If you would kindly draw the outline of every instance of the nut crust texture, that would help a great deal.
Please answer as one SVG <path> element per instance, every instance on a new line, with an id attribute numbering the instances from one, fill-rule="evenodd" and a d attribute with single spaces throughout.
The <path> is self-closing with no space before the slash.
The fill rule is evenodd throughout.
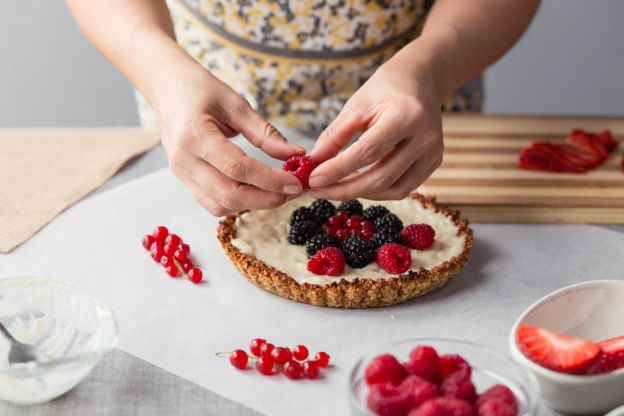
<path id="1" fill-rule="evenodd" d="M 464 250 L 461 254 L 430 269 L 410 270 L 405 274 L 385 279 L 372 279 L 365 276 L 350 282 L 343 279 L 325 285 L 299 284 L 289 275 L 280 271 L 250 255 L 243 253 L 230 242 L 236 235 L 235 221 L 243 212 L 234 213 L 223 218 L 218 225 L 218 238 L 226 254 L 245 278 L 260 288 L 285 298 L 318 306 L 341 308 L 370 308 L 385 307 L 401 303 L 416 297 L 422 296 L 440 288 L 457 275 L 469 259 L 469 254 L 473 244 L 473 233 L 467 220 L 461 218 L 458 211 L 447 207 L 437 205 L 434 198 L 414 193 L 409 197 L 420 202 L 425 208 L 429 208 L 450 218 L 458 228 L 458 235 L 466 237 Z"/>

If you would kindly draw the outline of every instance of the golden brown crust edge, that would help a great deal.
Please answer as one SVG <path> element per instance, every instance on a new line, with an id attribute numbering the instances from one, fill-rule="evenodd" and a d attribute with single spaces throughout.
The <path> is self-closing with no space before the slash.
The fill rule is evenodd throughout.
<path id="1" fill-rule="evenodd" d="M 467 237 L 463 253 L 429 270 L 421 269 L 388 279 L 369 279 L 364 277 L 350 282 L 343 279 L 325 285 L 299 284 L 290 276 L 268 265 L 254 257 L 241 252 L 230 241 L 236 236 L 235 220 L 242 212 L 226 216 L 218 225 L 218 238 L 225 252 L 244 277 L 258 287 L 285 298 L 318 306 L 341 308 L 371 308 L 391 306 L 429 293 L 442 287 L 457 274 L 468 261 L 470 251 L 473 245 L 473 233 L 467 220 L 460 218 L 458 211 L 436 204 L 435 198 L 414 193 L 409 196 L 420 202 L 424 207 L 429 208 L 450 218 L 458 228 L 458 235 Z"/>

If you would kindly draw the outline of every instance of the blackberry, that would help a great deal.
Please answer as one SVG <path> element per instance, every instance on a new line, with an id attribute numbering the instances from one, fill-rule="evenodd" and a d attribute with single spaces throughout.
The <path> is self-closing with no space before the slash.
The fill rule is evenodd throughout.
<path id="1" fill-rule="evenodd" d="M 331 246 L 334 247 L 340 248 L 340 243 L 336 237 L 332 235 L 326 234 L 319 234 L 314 236 L 307 240 L 305 244 L 308 257 L 311 257 L 315 254 L 320 250 Z"/>
<path id="2" fill-rule="evenodd" d="M 293 224 L 290 228 L 288 237 L 288 241 L 293 244 L 300 245 L 304 245 L 307 240 L 321 232 L 321 227 L 318 223 L 311 221 L 304 221 Z"/>
<path id="3" fill-rule="evenodd" d="M 369 221 L 373 222 L 377 219 L 391 212 L 386 207 L 379 205 L 375 205 L 369 207 L 363 211 L 362 218 Z"/>
<path id="4" fill-rule="evenodd" d="M 373 246 L 376 250 L 380 247 L 385 244 L 392 243 L 402 244 L 402 241 L 400 233 L 390 232 L 383 229 L 375 233 L 375 234 L 369 241 Z"/>
<path id="5" fill-rule="evenodd" d="M 343 211 L 347 212 L 350 216 L 355 215 L 362 215 L 363 211 L 363 209 L 362 205 L 359 201 L 355 200 L 348 200 L 340 203 L 338 207 L 338 211 Z"/>
<path id="6" fill-rule="evenodd" d="M 322 224 L 330 217 L 336 213 L 336 208 L 332 203 L 325 199 L 317 199 L 311 204 L 309 208 L 310 210 L 316 218 L 316 221 Z"/>
<path id="7" fill-rule="evenodd" d="M 342 245 L 346 263 L 355 268 L 360 268 L 365 266 L 374 260 L 376 252 L 371 243 L 361 237 L 353 235 L 347 237 Z"/>
<path id="8" fill-rule="evenodd" d="M 374 225 L 377 232 L 383 230 L 387 232 L 400 233 L 403 227 L 403 223 L 396 215 L 392 213 L 388 213 L 379 218 L 375 220 Z"/>
<path id="9" fill-rule="evenodd" d="M 302 206 L 294 210 L 291 215 L 290 220 L 290 224 L 291 226 L 297 223 L 304 221 L 309 221 L 318 222 L 314 213 L 307 207 Z"/>

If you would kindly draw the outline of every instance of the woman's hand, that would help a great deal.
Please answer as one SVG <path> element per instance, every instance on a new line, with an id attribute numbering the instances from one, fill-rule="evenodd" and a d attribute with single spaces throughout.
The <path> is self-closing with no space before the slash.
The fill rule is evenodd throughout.
<path id="1" fill-rule="evenodd" d="M 161 85 L 153 99 L 163 143 L 168 156 L 170 167 L 174 174 L 184 182 L 199 202 L 214 215 L 219 216 L 243 209 L 261 209 L 279 206 L 288 199 L 302 193 L 302 186 L 296 177 L 281 170 L 273 168 L 247 155 L 229 139 L 240 133 L 250 142 L 272 157 L 283 160 L 292 155 L 305 153 L 304 149 L 287 141 L 274 127 L 252 109 L 248 102 L 229 87 L 201 68 L 197 68 L 167 84 Z"/>
<path id="2" fill-rule="evenodd" d="M 376 72 L 350 99 L 337 117 L 320 136 L 311 154 L 313 161 L 320 164 L 310 175 L 311 195 L 318 198 L 344 200 L 362 197 L 378 200 L 403 198 L 420 185 L 442 162 L 443 143 L 441 129 L 441 118 L 440 99 L 433 82 L 425 76 L 415 76 L 400 65 L 391 61 L 381 67 Z M 363 132 L 359 139 L 339 154 L 357 132 Z M 357 170 L 369 166 L 366 171 L 357 174 Z"/>

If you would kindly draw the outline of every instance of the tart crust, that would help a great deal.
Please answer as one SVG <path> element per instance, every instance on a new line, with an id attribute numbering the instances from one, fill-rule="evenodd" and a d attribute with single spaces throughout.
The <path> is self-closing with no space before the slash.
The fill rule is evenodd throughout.
<path id="1" fill-rule="evenodd" d="M 260 288 L 285 298 L 318 306 L 341 308 L 373 308 L 391 306 L 429 293 L 440 288 L 457 275 L 469 259 L 469 253 L 473 245 L 473 233 L 466 220 L 461 218 L 459 211 L 436 204 L 435 198 L 412 193 L 409 197 L 420 202 L 425 208 L 429 208 L 451 219 L 458 228 L 457 235 L 466 237 L 464 249 L 462 253 L 430 269 L 410 270 L 404 274 L 384 279 L 373 279 L 363 276 L 353 281 L 338 278 L 335 282 L 323 285 L 316 285 L 307 283 L 299 284 L 289 275 L 280 271 L 251 255 L 243 253 L 230 242 L 236 236 L 236 219 L 245 211 L 226 216 L 218 225 L 218 238 L 226 254 L 245 278 Z"/>

